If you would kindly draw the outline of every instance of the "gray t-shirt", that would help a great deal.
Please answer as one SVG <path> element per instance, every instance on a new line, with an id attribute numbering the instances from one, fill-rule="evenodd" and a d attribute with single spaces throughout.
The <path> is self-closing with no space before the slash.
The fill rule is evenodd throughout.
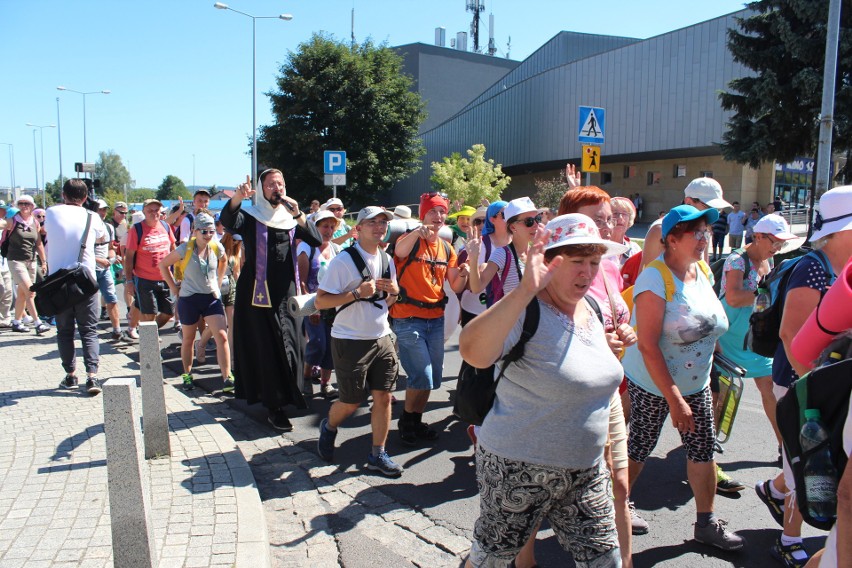
<path id="1" fill-rule="evenodd" d="M 607 436 L 610 412 L 610 399 L 621 381 L 623 374 L 621 365 L 607 344 L 603 328 L 591 308 L 587 325 L 574 330 L 573 321 L 543 302 L 539 302 L 540 314 L 538 329 L 526 345 L 524 358 L 508 366 L 505 374 L 498 385 L 495 403 L 484 422 L 479 435 L 479 443 L 488 451 L 509 459 L 576 470 L 591 468 L 601 460 Z M 507 353 L 520 337 L 525 317 L 523 314 L 509 334 L 503 346 L 503 354 Z"/>
<path id="2" fill-rule="evenodd" d="M 197 248 L 193 250 L 191 258 L 184 272 L 178 297 L 185 297 L 195 294 L 212 294 L 217 298 L 221 297 L 218 281 L 217 271 L 219 259 L 224 255 L 224 251 L 220 244 L 214 247 L 211 243 L 208 247 L 208 259 L 199 259 Z M 183 243 L 175 249 L 182 260 L 185 256 L 188 243 Z"/>

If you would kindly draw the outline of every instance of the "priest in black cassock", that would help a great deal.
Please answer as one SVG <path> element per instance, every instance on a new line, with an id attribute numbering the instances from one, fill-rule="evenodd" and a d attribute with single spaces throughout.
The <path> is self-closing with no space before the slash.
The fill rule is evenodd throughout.
<path id="1" fill-rule="evenodd" d="M 283 174 L 277 169 L 266 169 L 257 176 L 263 193 L 257 193 L 252 187 L 250 178 L 238 187 L 234 195 L 221 212 L 220 220 L 227 229 L 243 238 L 245 262 L 237 283 L 233 327 L 235 361 L 236 395 L 251 404 L 261 402 L 269 411 L 269 422 L 275 428 L 284 432 L 293 430 L 284 407 L 308 408 L 302 390 L 304 339 L 296 320 L 287 309 L 288 298 L 300 293 L 295 239 L 301 239 L 311 246 L 321 246 L 322 239 L 313 223 L 306 223 L 305 215 L 295 200 L 287 196 Z M 242 207 L 243 200 L 255 196 L 255 205 Z"/>

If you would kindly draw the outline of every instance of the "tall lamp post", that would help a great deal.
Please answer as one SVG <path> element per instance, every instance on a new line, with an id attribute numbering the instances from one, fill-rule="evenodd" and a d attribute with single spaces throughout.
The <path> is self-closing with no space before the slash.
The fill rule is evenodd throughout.
<path id="1" fill-rule="evenodd" d="M 26 123 L 26 126 L 33 127 L 33 133 L 34 153 L 36 169 L 36 188 L 39 189 L 38 178 L 38 158 L 36 152 L 36 146 L 35 137 L 36 129 L 38 129 L 40 137 L 41 155 L 41 182 L 42 208 L 46 207 L 46 199 L 45 195 L 46 189 L 44 169 L 43 148 L 43 128 L 56 128 L 56 125 L 51 124 L 49 125 L 38 125 L 31 123 Z"/>
<path id="2" fill-rule="evenodd" d="M 14 199 L 15 176 L 14 169 L 14 145 L 11 143 L 6 143 L 0 142 L 0 145 L 9 146 L 10 174 L 10 179 L 11 183 L 10 188 L 10 198 Z"/>
<path id="3" fill-rule="evenodd" d="M 215 2 L 214 8 L 222 10 L 228 10 L 243 15 L 252 19 L 252 125 L 252 179 L 256 188 L 257 184 L 257 150 L 256 127 L 256 20 L 261 19 L 279 19 L 289 21 L 293 19 L 292 14 L 281 14 L 278 16 L 256 16 L 231 8 L 226 4 L 219 2 Z"/>
<path id="4" fill-rule="evenodd" d="M 62 184 L 64 183 L 63 178 L 62 157 L 61 134 L 60 111 L 60 99 L 57 95 L 56 99 L 57 111 L 57 128 L 58 142 L 59 164 L 59 183 Z"/>
<path id="5" fill-rule="evenodd" d="M 112 92 L 109 90 L 105 90 L 86 92 L 79 91 L 62 86 L 58 86 L 57 90 L 70 92 L 82 95 L 83 97 L 83 123 L 84 145 L 84 162 L 87 162 L 87 151 L 86 128 L 86 95 L 95 94 L 103 94 L 107 95 Z"/>

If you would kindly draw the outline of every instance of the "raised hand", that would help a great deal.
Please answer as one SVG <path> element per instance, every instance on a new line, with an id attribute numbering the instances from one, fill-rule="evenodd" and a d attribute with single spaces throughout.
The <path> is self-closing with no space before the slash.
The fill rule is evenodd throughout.
<path id="1" fill-rule="evenodd" d="M 246 182 L 239 185 L 235 193 L 239 195 L 241 199 L 247 199 L 252 198 L 256 191 L 253 189 L 250 175 L 246 175 Z"/>
<path id="2" fill-rule="evenodd" d="M 565 169 L 565 176 L 569 187 L 573 188 L 581 185 L 581 172 L 577 171 L 573 164 L 567 163 Z"/>
<path id="3" fill-rule="evenodd" d="M 561 255 L 556 257 L 548 264 L 545 263 L 544 254 L 544 248 L 548 242 L 550 237 L 550 231 L 540 227 L 536 232 L 532 245 L 528 252 L 526 264 L 520 287 L 524 288 L 528 293 L 534 295 L 546 287 L 555 274 L 556 269 L 560 266 L 564 259 Z"/>

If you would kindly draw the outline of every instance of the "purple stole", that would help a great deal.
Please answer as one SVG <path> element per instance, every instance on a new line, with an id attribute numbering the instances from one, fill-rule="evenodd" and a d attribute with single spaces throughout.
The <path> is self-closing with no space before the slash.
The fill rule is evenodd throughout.
<path id="1" fill-rule="evenodd" d="M 256 222 L 256 257 L 255 270 L 256 272 L 252 300 L 252 305 L 256 307 L 265 308 L 272 308 L 267 279 L 268 245 L 268 227 L 257 219 Z M 297 260 L 297 256 L 293 248 L 295 241 L 295 227 L 289 231 L 291 251 L 291 258 L 293 259 L 295 274 L 295 281 L 299 282 L 299 274 Z"/>

